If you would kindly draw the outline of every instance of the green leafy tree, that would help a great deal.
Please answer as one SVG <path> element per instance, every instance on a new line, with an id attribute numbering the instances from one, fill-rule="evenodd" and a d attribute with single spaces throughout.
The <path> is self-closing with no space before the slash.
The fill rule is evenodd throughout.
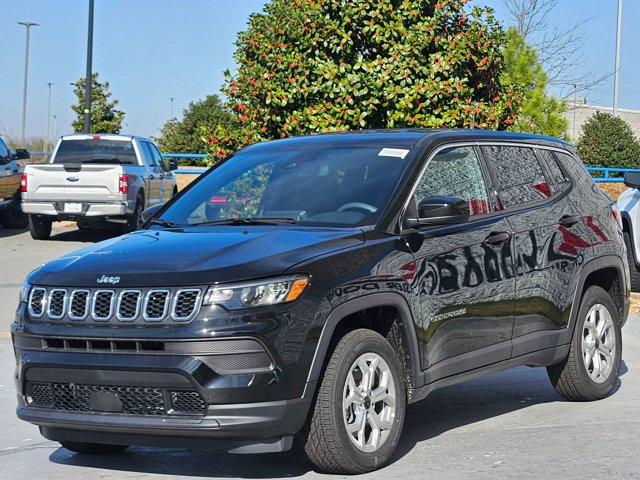
<path id="1" fill-rule="evenodd" d="M 120 132 L 125 115 L 123 111 L 117 110 L 118 100 L 111 99 L 110 85 L 108 81 L 100 82 L 98 78 L 98 73 L 92 73 L 92 80 L 91 126 L 91 133 L 111 133 L 116 134 Z M 85 78 L 81 78 L 75 83 L 74 92 L 79 101 L 71 107 L 78 117 L 71 124 L 75 132 L 79 133 L 83 131 L 84 119 L 84 100 Z"/>
<path id="2" fill-rule="evenodd" d="M 585 165 L 624 168 L 640 168 L 640 143 L 633 133 L 628 123 L 620 118 L 604 112 L 597 112 L 583 124 L 581 135 L 577 143 L 578 152 Z"/>
<path id="3" fill-rule="evenodd" d="M 564 137 L 568 125 L 564 115 L 565 103 L 547 94 L 548 77 L 541 64 L 536 50 L 531 46 L 527 44 L 524 38 L 513 26 L 507 31 L 505 46 L 503 50 L 504 66 L 501 77 L 501 83 L 507 88 L 513 90 L 520 99 L 520 104 L 515 122 L 509 126 L 509 130 L 514 130 L 560 137 Z"/>
<path id="4" fill-rule="evenodd" d="M 181 120 L 171 119 L 164 124 L 157 140 L 162 150 L 166 152 L 185 153 L 203 153 L 207 150 L 202 134 L 202 129 L 214 130 L 219 126 L 232 129 L 237 127 L 237 121 L 234 115 L 225 109 L 217 95 L 210 95 L 203 99 L 189 104 L 183 111 L 183 116 Z"/>
<path id="5" fill-rule="evenodd" d="M 515 107 L 511 93 L 499 80 L 502 67 L 501 49 L 505 34 L 489 9 L 477 7 L 467 9 L 464 0 L 269 0 L 262 13 L 251 15 L 247 30 L 239 34 L 234 57 L 238 68 L 233 74 L 227 71 L 224 92 L 241 125 L 235 129 L 217 128 L 204 132 L 209 150 L 215 157 L 223 157 L 237 147 L 257 141 L 307 133 L 359 129 L 405 127 L 457 127 L 506 128 L 512 120 Z"/>

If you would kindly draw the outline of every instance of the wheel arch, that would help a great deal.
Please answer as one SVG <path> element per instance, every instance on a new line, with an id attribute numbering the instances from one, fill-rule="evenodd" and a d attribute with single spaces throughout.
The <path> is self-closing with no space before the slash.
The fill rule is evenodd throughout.
<path id="1" fill-rule="evenodd" d="M 607 255 L 592 260 L 585 264 L 581 270 L 571 311 L 569 333 L 573 334 L 581 301 L 585 292 L 589 287 L 594 285 L 599 286 L 609 292 L 617 288 L 617 293 L 611 297 L 618 308 L 623 324 L 626 322 L 629 305 L 629 283 L 625 274 L 625 270 L 623 260 L 619 257 L 615 255 Z M 568 341 L 572 338 L 569 336 Z"/>
<path id="2" fill-rule="evenodd" d="M 318 380 L 328 357 L 332 351 L 332 344 L 345 333 L 356 328 L 360 328 L 364 326 L 355 320 L 357 315 L 375 309 L 393 309 L 396 315 L 393 325 L 397 324 L 401 329 L 403 345 L 403 358 L 399 359 L 402 365 L 407 385 L 407 400 L 411 403 L 411 393 L 414 388 L 421 386 L 420 379 L 421 372 L 419 351 L 413 316 L 407 301 L 400 294 L 389 292 L 382 292 L 364 296 L 344 302 L 333 309 L 327 317 L 318 341 L 309 372 L 307 382 L 314 382 Z M 393 344 L 393 337 L 389 342 Z M 369 329 L 377 331 L 374 327 Z"/>

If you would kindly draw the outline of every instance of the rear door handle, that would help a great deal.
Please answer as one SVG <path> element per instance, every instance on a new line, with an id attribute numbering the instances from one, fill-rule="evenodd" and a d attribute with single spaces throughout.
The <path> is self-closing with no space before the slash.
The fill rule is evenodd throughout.
<path id="1" fill-rule="evenodd" d="M 565 215 L 559 220 L 559 224 L 566 227 L 571 227 L 578 223 L 580 218 L 574 215 Z"/>
<path id="2" fill-rule="evenodd" d="M 493 232 L 488 235 L 485 239 L 483 243 L 495 246 L 499 245 L 509 240 L 512 236 L 511 234 L 505 231 L 501 231 L 499 232 Z"/>
<path id="3" fill-rule="evenodd" d="M 149 178 L 150 180 L 154 180 L 156 179 L 155 175 L 151 174 L 150 174 Z"/>

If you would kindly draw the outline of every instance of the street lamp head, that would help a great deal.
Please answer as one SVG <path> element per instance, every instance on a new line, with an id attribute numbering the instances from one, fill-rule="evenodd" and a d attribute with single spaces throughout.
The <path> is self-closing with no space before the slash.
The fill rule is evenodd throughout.
<path id="1" fill-rule="evenodd" d="M 27 21 L 25 22 L 17 22 L 18 24 L 23 25 L 29 28 L 29 27 L 34 26 L 39 26 L 39 24 L 32 22 Z"/>

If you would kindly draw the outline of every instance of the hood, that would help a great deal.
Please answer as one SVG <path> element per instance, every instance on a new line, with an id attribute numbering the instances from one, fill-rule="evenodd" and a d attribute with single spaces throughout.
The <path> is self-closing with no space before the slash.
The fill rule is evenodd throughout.
<path id="1" fill-rule="evenodd" d="M 68 254 L 44 265 L 29 276 L 30 283 L 51 286 L 124 287 L 180 286 L 241 281 L 283 274 L 294 265 L 320 255 L 363 243 L 364 235 L 361 229 L 308 228 L 277 226 L 216 226 L 210 227 L 187 228 L 183 230 L 143 230 L 95 244 Z M 96 282 L 102 276 L 119 278 L 117 284 Z"/>

